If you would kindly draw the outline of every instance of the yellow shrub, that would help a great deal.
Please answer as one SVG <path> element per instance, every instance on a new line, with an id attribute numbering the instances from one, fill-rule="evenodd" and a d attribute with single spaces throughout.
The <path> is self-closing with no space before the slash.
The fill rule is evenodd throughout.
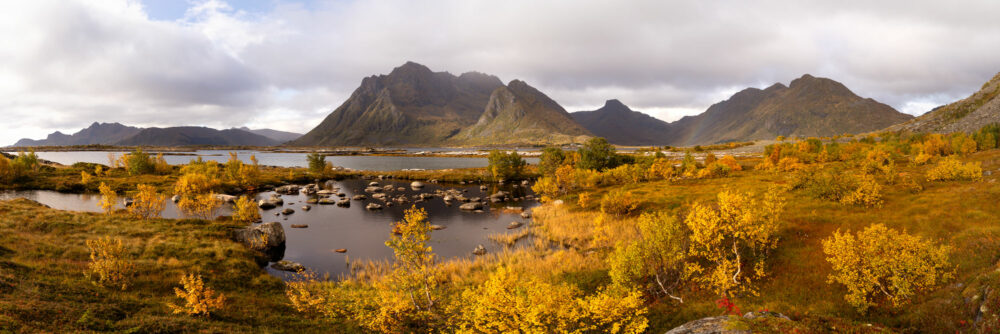
<path id="1" fill-rule="evenodd" d="M 159 194 L 154 186 L 139 184 L 137 187 L 137 192 L 133 198 L 133 202 L 127 209 L 132 216 L 139 219 L 147 219 L 154 216 L 158 216 L 164 209 L 166 196 Z"/>
<path id="2" fill-rule="evenodd" d="M 718 161 L 718 163 L 729 167 L 731 170 L 736 171 L 741 171 L 742 167 L 735 158 L 731 155 L 726 155 Z"/>
<path id="3" fill-rule="evenodd" d="M 874 177 L 870 175 L 863 175 L 859 177 L 857 188 L 843 196 L 840 201 L 844 204 L 851 205 L 856 205 L 870 207 L 881 207 L 883 203 L 881 187 L 876 181 Z"/>
<path id="4" fill-rule="evenodd" d="M 887 228 L 881 224 L 875 224 L 854 236 L 849 233 L 835 232 L 830 238 L 823 240 L 823 250 L 834 271 L 829 277 L 829 283 L 839 283 L 845 285 L 848 291 L 845 300 L 862 312 L 882 301 L 898 307 L 905 304 L 920 291 L 926 290 L 952 277 L 948 260 L 949 247 L 945 246 L 937 246 L 921 238 Z"/>
<path id="5" fill-rule="evenodd" d="M 923 152 L 920 152 L 915 156 L 913 160 L 914 164 L 919 165 L 927 164 L 927 163 L 931 162 L 934 157 L 934 156 L 931 155 Z"/>
<path id="6" fill-rule="evenodd" d="M 106 236 L 105 238 L 85 241 L 90 253 L 90 261 L 85 275 L 99 285 L 119 287 L 121 290 L 125 290 L 131 282 L 132 278 L 135 274 L 135 265 L 129 257 L 128 251 L 124 245 L 121 239 L 112 239 Z"/>
<path id="7" fill-rule="evenodd" d="M 575 175 L 575 168 L 571 165 L 563 165 L 556 169 L 555 176 L 556 183 L 561 193 L 566 193 L 575 191 L 578 187 L 577 182 Z"/>
<path id="8" fill-rule="evenodd" d="M 671 161 L 665 158 L 657 158 L 649 168 L 649 178 L 654 179 L 662 179 L 669 180 L 676 175 L 673 165 Z"/>
<path id="9" fill-rule="evenodd" d="M 972 180 L 975 181 L 981 180 L 983 172 L 979 162 L 974 162 L 962 163 L 957 157 L 950 156 L 943 159 L 936 165 L 927 172 L 927 181 L 934 181 Z"/>
<path id="10" fill-rule="evenodd" d="M 639 208 L 640 203 L 638 199 L 633 198 L 631 193 L 622 189 L 617 189 L 606 194 L 602 199 L 600 204 L 601 212 L 607 214 L 620 217 L 630 214 Z"/>
<path id="11" fill-rule="evenodd" d="M 705 157 L 703 162 L 706 166 L 716 162 L 718 160 L 716 156 L 712 153 L 708 153 Z"/>
<path id="12" fill-rule="evenodd" d="M 532 186 L 532 190 L 541 197 L 542 202 L 547 202 L 553 198 L 558 197 L 560 193 L 559 185 L 554 177 L 545 176 L 538 179 L 534 185 Z"/>
<path id="13" fill-rule="evenodd" d="M 246 223 L 253 223 L 261 220 L 261 216 L 257 206 L 253 199 L 248 196 L 242 196 L 235 202 L 233 214 L 233 220 Z"/>
<path id="14" fill-rule="evenodd" d="M 92 179 L 92 176 L 88 173 L 85 171 L 81 171 L 81 184 L 82 184 L 86 185 L 90 183 Z"/>
<path id="15" fill-rule="evenodd" d="M 805 168 L 805 165 L 800 162 L 798 158 L 792 157 L 785 157 L 780 159 L 776 167 L 779 171 L 786 172 L 793 171 L 797 171 Z"/>
<path id="16" fill-rule="evenodd" d="M 927 154 L 931 156 L 943 156 L 950 155 L 952 152 L 951 148 L 948 142 L 944 139 L 943 135 L 939 134 L 930 134 L 924 141 L 920 146 L 921 152 Z"/>
<path id="17" fill-rule="evenodd" d="M 184 289 L 174 287 L 175 295 L 184 300 L 184 305 L 178 305 L 171 303 L 167 304 L 174 314 L 202 315 L 208 317 L 212 311 L 220 309 L 224 306 L 226 298 L 220 294 L 216 297 L 216 292 L 212 289 L 205 286 L 201 275 L 187 274 L 183 274 L 180 282 Z"/>
<path id="18" fill-rule="evenodd" d="M 114 212 L 114 208 L 117 202 L 118 197 L 115 191 L 108 186 L 102 182 L 99 187 L 99 190 L 101 195 L 101 199 L 98 204 L 102 209 L 105 213 L 110 214 Z"/>
<path id="19" fill-rule="evenodd" d="M 186 195 L 182 196 L 177 205 L 182 212 L 189 215 L 205 219 L 209 219 L 214 218 L 216 210 L 222 206 L 222 201 L 216 197 L 215 193 L 208 193 L 206 194 L 202 194 Z"/>
<path id="20" fill-rule="evenodd" d="M 592 197 L 593 197 L 591 193 L 583 192 L 578 195 L 578 205 L 582 208 L 588 208 L 592 202 Z"/>

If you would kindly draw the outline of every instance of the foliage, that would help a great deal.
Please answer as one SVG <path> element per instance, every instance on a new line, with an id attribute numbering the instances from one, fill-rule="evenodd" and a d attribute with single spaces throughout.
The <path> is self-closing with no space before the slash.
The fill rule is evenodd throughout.
<path id="1" fill-rule="evenodd" d="M 515 150 L 507 153 L 497 150 L 493 150 L 489 152 L 488 161 L 488 168 L 494 180 L 508 180 L 520 177 L 523 172 L 524 167 L 526 163 Z"/>
<path id="2" fill-rule="evenodd" d="M 230 157 L 225 166 L 225 174 L 227 179 L 234 183 L 243 187 L 253 187 L 259 182 L 260 176 L 260 167 L 255 155 L 251 154 L 250 157 L 251 163 L 249 164 L 243 163 L 235 152 L 229 152 Z"/>
<path id="3" fill-rule="evenodd" d="M 434 265 L 435 257 L 433 250 L 428 244 L 431 229 L 427 219 L 426 210 L 413 206 L 405 212 L 404 219 L 396 223 L 395 229 L 396 233 L 384 244 L 393 250 L 394 254 L 393 270 L 387 282 L 387 296 L 382 297 L 388 301 L 395 300 L 397 304 L 406 304 L 395 306 L 405 308 L 410 321 L 417 319 L 423 320 L 416 322 L 429 323 L 436 311 L 435 305 L 438 300 L 438 285 L 436 269 Z M 396 321 L 405 319 L 393 319 Z M 399 315 L 385 314 L 395 316 Z"/>
<path id="4" fill-rule="evenodd" d="M 852 191 L 847 193 L 840 199 L 841 203 L 849 205 L 856 205 L 870 207 L 881 207 L 883 203 L 881 187 L 872 175 L 862 175 L 858 180 L 857 187 Z"/>
<path id="5" fill-rule="evenodd" d="M 15 178 L 15 173 L 13 165 L 10 159 L 0 154 L 0 183 L 12 183 Z"/>
<path id="6" fill-rule="evenodd" d="M 111 286 L 126 290 L 131 283 L 136 267 L 121 239 L 115 238 L 106 237 L 86 241 L 86 245 L 90 251 L 90 260 L 85 276 L 94 281 L 95 284 L 106 286 Z"/>
<path id="7" fill-rule="evenodd" d="M 226 298 L 223 294 L 218 294 L 212 289 L 205 286 L 201 275 L 197 275 L 193 274 L 182 274 L 180 282 L 184 289 L 174 287 L 175 296 L 184 300 L 184 305 L 178 305 L 171 303 L 166 304 L 174 314 L 200 315 L 208 317 L 212 311 L 220 309 L 224 306 Z"/>
<path id="8" fill-rule="evenodd" d="M 141 148 L 137 148 L 134 152 L 123 154 L 115 163 L 116 166 L 124 168 L 129 175 L 137 175 L 153 173 L 156 169 L 154 162 L 147 153 L 143 152 Z"/>
<path id="9" fill-rule="evenodd" d="M 981 166 L 979 162 L 974 162 L 962 163 L 957 157 L 951 156 L 943 159 L 927 172 L 927 181 L 943 181 L 966 180 L 978 181 L 982 179 L 983 173 Z"/>
<path id="10" fill-rule="evenodd" d="M 605 138 L 599 137 L 594 137 L 587 141 L 578 151 L 581 160 L 577 163 L 577 167 L 581 169 L 603 170 L 616 167 L 618 163 L 617 155 L 615 149 Z"/>
<path id="11" fill-rule="evenodd" d="M 726 155 L 718 161 L 718 163 L 729 167 L 731 171 L 740 171 L 743 169 L 742 167 L 736 160 L 732 155 Z"/>
<path id="12" fill-rule="evenodd" d="M 638 220 L 639 238 L 627 244 L 619 243 L 608 260 L 610 269 L 609 274 L 614 284 L 622 287 L 639 286 L 657 295 L 662 294 L 683 303 L 683 298 L 678 296 L 681 289 L 689 278 L 686 268 L 688 249 L 688 231 L 683 223 L 667 212 L 643 213 Z"/>
<path id="13" fill-rule="evenodd" d="M 539 178 L 532 187 L 532 191 L 541 196 L 541 201 L 546 202 L 554 198 L 559 196 L 560 192 L 559 186 L 556 181 L 555 177 L 544 176 L 546 177 Z"/>
<path id="14" fill-rule="evenodd" d="M 600 208 L 602 213 L 619 217 L 629 215 L 638 209 L 640 204 L 639 200 L 633 197 L 632 193 L 628 192 L 623 189 L 617 189 L 608 193 L 601 199 Z"/>
<path id="15" fill-rule="evenodd" d="M 547 147 L 543 149 L 538 166 L 540 173 L 545 176 L 551 176 L 555 174 L 556 169 L 563 164 L 564 160 L 566 160 L 566 154 L 561 148 L 555 147 Z"/>
<path id="16" fill-rule="evenodd" d="M 132 199 L 132 203 L 127 209 L 130 214 L 135 218 L 144 220 L 154 216 L 158 216 L 164 209 L 166 196 L 158 193 L 155 187 L 143 184 L 139 184 L 137 187 L 137 191 Z"/>
<path id="17" fill-rule="evenodd" d="M 22 151 L 12 160 L 4 156 L 0 155 L 0 182 L 9 183 L 30 179 L 36 175 L 41 165 L 37 156 L 33 151 L 26 153 Z"/>
<path id="18" fill-rule="evenodd" d="M 261 216 L 256 203 L 251 196 L 242 196 L 234 203 L 233 220 L 246 223 L 252 223 L 261 221 Z"/>
<path id="19" fill-rule="evenodd" d="M 754 281 L 766 276 L 765 263 L 768 253 L 777 246 L 780 214 L 784 204 L 776 189 L 772 188 L 760 199 L 752 198 L 750 194 L 737 193 L 728 190 L 719 193 L 717 208 L 703 203 L 695 203 L 684 221 L 690 231 L 691 244 L 689 254 L 698 260 L 689 265 L 689 272 L 694 275 L 696 281 L 712 289 L 720 295 L 731 295 L 738 292 L 748 292 L 756 295 L 756 289 L 751 285 Z"/>
<path id="20" fill-rule="evenodd" d="M 649 168 L 649 178 L 654 179 L 660 179 L 669 180 L 675 176 L 676 176 L 676 172 L 671 161 L 665 158 L 656 158 L 653 162 Z"/>
<path id="21" fill-rule="evenodd" d="M 949 246 L 935 246 L 927 240 L 888 228 L 881 224 L 875 224 L 868 227 L 856 236 L 838 231 L 823 241 L 823 250 L 834 271 L 829 277 L 829 283 L 841 283 L 847 287 L 848 293 L 844 298 L 861 312 L 884 301 L 896 307 L 906 304 L 913 296 L 938 284 L 952 277 L 948 260 Z"/>
<path id="22" fill-rule="evenodd" d="M 92 176 L 88 173 L 86 171 L 82 171 L 80 172 L 81 180 L 81 184 L 87 185 L 88 184 L 92 181 Z"/>
<path id="23" fill-rule="evenodd" d="M 99 185 L 99 190 L 101 195 L 101 199 L 98 204 L 102 209 L 105 213 L 110 214 L 114 212 L 114 208 L 117 203 L 118 197 L 116 192 L 103 182 Z"/>
<path id="24" fill-rule="evenodd" d="M 306 157 L 308 165 L 310 172 L 315 173 L 322 173 L 326 170 L 327 166 L 324 155 L 318 152 L 309 153 Z"/>
<path id="25" fill-rule="evenodd" d="M 605 290 L 592 297 L 580 298 L 581 292 L 569 284 L 551 284 L 534 277 L 526 277 L 504 266 L 500 266 L 483 285 L 467 289 L 461 293 L 462 305 L 469 305 L 462 309 L 450 323 L 459 333 L 475 333 L 490 332 L 501 333 L 514 332 L 537 333 L 584 333 L 593 332 L 616 333 L 642 333 L 648 326 L 640 293 L 621 290 Z"/>
<path id="26" fill-rule="evenodd" d="M 1000 124 L 993 123 L 995 124 L 989 124 L 981 128 L 972 136 L 977 145 L 977 149 L 981 151 L 993 149 L 1000 147 Z"/>
<path id="27" fill-rule="evenodd" d="M 221 200 L 213 193 L 200 193 L 198 194 L 189 194 L 181 197 L 177 204 L 177 207 L 186 214 L 204 219 L 210 219 L 214 218 L 215 213 L 223 204 Z"/>
<path id="28" fill-rule="evenodd" d="M 189 164 L 186 168 L 193 167 L 186 173 L 179 178 L 174 187 L 175 194 L 180 197 L 177 205 L 180 210 L 186 214 L 203 218 L 208 219 L 212 218 L 214 213 L 223 203 L 216 197 L 212 190 L 219 185 L 218 179 L 211 178 L 211 170 L 215 170 L 209 165 L 200 165 L 201 167 L 197 164 Z"/>

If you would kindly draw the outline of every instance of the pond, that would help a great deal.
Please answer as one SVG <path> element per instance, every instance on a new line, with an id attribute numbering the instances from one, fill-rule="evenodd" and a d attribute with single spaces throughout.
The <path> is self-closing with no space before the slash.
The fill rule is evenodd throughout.
<path id="1" fill-rule="evenodd" d="M 332 205 L 306 204 L 310 196 L 300 193 L 293 195 L 280 195 L 284 203 L 276 208 L 261 211 L 263 222 L 280 222 L 286 234 L 286 246 L 282 258 L 299 263 L 321 275 L 328 274 L 333 277 L 348 273 L 347 260 L 384 260 L 392 258 L 392 250 L 383 244 L 390 236 L 393 222 L 402 220 L 404 210 L 413 206 L 427 210 L 429 223 L 444 227 L 431 232 L 431 245 L 438 258 L 473 257 L 472 250 L 481 243 L 489 252 L 500 252 L 504 247 L 487 239 L 491 233 L 506 233 L 508 225 L 515 221 L 527 225 L 529 219 L 522 218 L 518 212 L 506 210 L 506 206 L 529 210 L 539 204 L 533 200 L 510 201 L 484 205 L 483 213 L 458 209 L 462 202 L 446 203 L 441 196 L 434 196 L 425 201 L 413 200 L 421 194 L 433 194 L 439 190 L 453 189 L 469 198 L 478 197 L 485 198 L 500 190 L 510 192 L 513 199 L 531 195 L 530 186 L 490 184 L 484 192 L 478 184 L 427 184 L 420 190 L 410 189 L 410 181 L 347 179 L 330 183 L 348 198 L 361 194 L 368 196 L 366 200 L 352 200 L 349 208 Z M 100 196 L 95 194 L 68 194 L 49 191 L 18 191 L 14 192 L 0 192 L 0 199 L 23 197 L 40 202 L 55 209 L 98 212 Z M 390 200 L 386 201 L 374 199 L 371 192 L 365 192 L 370 182 L 378 182 L 380 187 L 392 186 L 393 190 L 384 192 L 389 198 L 407 197 L 409 201 L 403 204 Z M 162 216 L 166 218 L 183 218 L 174 203 L 168 200 Z M 290 273 L 273 270 L 269 265 L 268 272 L 283 278 L 291 278 Z M 382 204 L 383 209 L 371 211 L 364 208 L 369 203 Z M 257 199 L 269 198 L 275 193 L 271 191 L 256 194 Z M 231 210 L 228 204 L 216 213 L 229 216 Z M 294 213 L 287 215 L 278 214 L 285 208 L 294 209 Z M 309 226 L 305 228 L 291 228 L 292 224 Z M 335 249 L 347 249 L 347 253 L 336 253 Z M 308 211 L 301 208 L 306 205 L 312 207 Z M 340 199 L 334 194 L 331 199 Z"/>
<path id="2" fill-rule="evenodd" d="M 350 155 L 346 156 L 327 156 L 326 160 L 334 165 L 357 170 L 388 171 L 407 169 L 443 169 L 485 167 L 489 164 L 485 157 L 440 157 L 418 156 L 385 156 Z M 250 163 L 250 156 L 254 155 L 261 165 L 284 167 L 307 167 L 306 153 L 292 152 L 279 152 L 244 150 L 237 151 L 215 150 L 199 150 L 190 152 L 171 152 L 163 154 L 166 162 L 173 165 L 186 164 L 200 156 L 202 159 L 225 163 L 229 158 L 229 152 L 236 152 L 239 159 L 245 162 Z M 125 152 L 91 151 L 57 151 L 47 152 L 43 151 L 35 153 L 42 159 L 68 165 L 78 162 L 109 164 L 109 154 L 116 159 Z M 530 164 L 538 164 L 538 158 L 523 158 Z"/>

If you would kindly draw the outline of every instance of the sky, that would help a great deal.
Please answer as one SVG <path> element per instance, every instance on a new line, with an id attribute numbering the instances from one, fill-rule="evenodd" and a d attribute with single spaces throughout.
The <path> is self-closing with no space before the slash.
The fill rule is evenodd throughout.
<path id="1" fill-rule="evenodd" d="M 484 1 L 168 0 L 34 0 L 0 1 L 0 145 L 12 144 L 20 138 L 43 138 L 53 130 L 71 134 L 95 122 L 116 122 L 137 126 L 201 125 L 217 128 L 248 126 L 306 133 L 346 99 L 366 76 L 386 73 L 409 60 L 455 74 L 472 71 L 494 74 L 506 82 L 518 78 L 540 89 L 570 111 L 594 110 L 611 98 L 666 121 L 697 113 L 747 87 L 765 88 L 778 81 L 786 84 L 806 73 L 840 81 L 860 96 L 870 97 L 914 116 L 969 95 L 1000 71 L 1000 0 L 774 1 L 703 0 L 681 1 Z"/>

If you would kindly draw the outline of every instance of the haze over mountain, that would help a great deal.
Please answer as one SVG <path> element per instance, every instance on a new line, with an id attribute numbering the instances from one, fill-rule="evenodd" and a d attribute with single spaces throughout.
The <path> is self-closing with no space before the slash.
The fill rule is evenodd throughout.
<path id="1" fill-rule="evenodd" d="M 939 107 L 912 120 L 889 128 L 889 130 L 897 130 L 917 132 L 954 132 L 958 131 L 971 132 L 991 123 L 1000 123 L 1000 97 L 1000 73 L 999 73 L 983 85 L 980 90 L 966 98 L 944 106 Z"/>
<path id="2" fill-rule="evenodd" d="M 530 143 L 534 142 L 555 143 L 570 142 L 574 137 L 590 134 L 573 121 L 562 107 L 540 92 L 521 81 L 515 80 L 507 87 L 495 76 L 470 71 L 459 76 L 444 72 L 433 72 L 425 66 L 412 62 L 407 62 L 386 75 L 368 76 L 348 99 L 330 114 L 323 122 L 300 138 L 289 143 L 294 146 L 415 145 L 488 144 Z"/>
<path id="3" fill-rule="evenodd" d="M 277 141 L 260 135 L 237 129 L 218 130 L 205 127 L 180 127 L 158 128 L 145 128 L 135 135 L 115 144 L 125 146 L 178 146 L 201 145 L 236 146 L 269 146 L 281 144 Z"/>
<path id="4" fill-rule="evenodd" d="M 622 145 L 660 145 L 668 143 L 671 130 L 669 123 L 663 121 L 641 112 L 634 111 L 618 100 L 613 99 L 606 101 L 604 106 L 596 110 L 590 111 L 582 111 L 571 113 L 572 118 L 595 135 L 606 138 L 610 143 Z"/>
<path id="5" fill-rule="evenodd" d="M 298 133 L 268 129 L 250 129 L 247 127 L 241 127 L 236 129 L 249 132 L 263 136 L 272 139 L 281 143 L 287 142 L 298 138 L 302 136 L 302 134 Z"/>
<path id="6" fill-rule="evenodd" d="M 703 113 L 695 116 L 687 116 L 670 124 L 671 129 L 668 144 L 677 146 L 766 139 L 772 139 L 779 135 L 804 137 L 817 136 L 830 136 L 847 133 L 861 133 L 877 130 L 912 119 L 911 115 L 901 113 L 889 106 L 869 98 L 859 97 L 842 84 L 831 79 L 814 77 L 807 74 L 792 81 L 789 86 L 777 83 L 765 89 L 748 88 L 735 94 L 727 100 L 714 104 Z"/>
<path id="7" fill-rule="evenodd" d="M 119 123 L 101 123 L 95 122 L 89 126 L 71 135 L 67 135 L 57 131 L 48 135 L 46 139 L 36 140 L 25 138 L 16 142 L 13 146 L 23 147 L 36 146 L 57 146 L 80 145 L 105 144 L 112 144 L 127 138 L 136 134 L 142 130 L 141 128 L 126 126 Z"/>

